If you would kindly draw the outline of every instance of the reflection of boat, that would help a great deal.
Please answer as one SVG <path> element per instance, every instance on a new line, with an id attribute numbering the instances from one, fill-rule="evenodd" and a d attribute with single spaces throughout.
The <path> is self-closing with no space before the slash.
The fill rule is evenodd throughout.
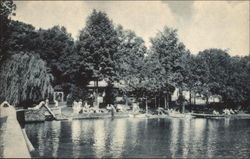
<path id="1" fill-rule="evenodd" d="M 169 113 L 168 117 L 169 115 L 169 117 L 178 118 L 191 118 L 193 117 L 189 114 L 173 113 Z"/>
<path id="2" fill-rule="evenodd" d="M 197 118 L 219 118 L 230 117 L 230 115 L 220 114 L 215 114 L 217 115 L 213 114 L 206 114 L 192 113 L 192 117 L 193 116 Z"/>
<path id="3" fill-rule="evenodd" d="M 147 118 L 151 116 L 148 114 L 129 114 L 129 117 L 138 118 Z"/>

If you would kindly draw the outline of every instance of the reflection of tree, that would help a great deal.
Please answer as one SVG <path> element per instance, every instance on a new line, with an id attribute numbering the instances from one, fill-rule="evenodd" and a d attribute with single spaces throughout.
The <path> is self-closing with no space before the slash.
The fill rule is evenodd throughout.
<path id="1" fill-rule="evenodd" d="M 80 142 L 79 139 L 80 141 L 81 129 L 81 121 L 77 120 L 73 120 L 75 121 L 72 121 L 72 137 L 73 151 L 74 157 L 78 158 L 79 156 L 80 151 L 81 151 L 79 146 Z"/>
<path id="2" fill-rule="evenodd" d="M 178 139 L 179 135 L 178 137 L 179 131 L 179 120 L 173 119 L 171 125 L 172 125 L 171 130 L 172 130 L 171 135 L 170 150 L 172 159 L 173 158 L 175 158 L 176 154 Z"/>
<path id="3" fill-rule="evenodd" d="M 96 158 L 100 158 L 103 157 L 104 153 L 106 152 L 105 145 L 105 137 L 104 120 L 96 120 L 94 123 L 94 141 L 95 139 L 94 147 L 96 155 Z"/>
<path id="4" fill-rule="evenodd" d="M 195 157 L 200 156 L 205 154 L 201 154 L 199 150 L 204 147 L 203 143 L 204 133 L 206 123 L 206 119 L 195 119 L 194 122 L 193 143 L 193 155 L 195 155 L 190 157 Z"/>
<path id="5" fill-rule="evenodd" d="M 112 141 L 113 141 L 111 149 L 113 153 L 113 156 L 111 157 L 118 158 L 122 157 L 121 154 L 123 151 L 124 143 L 126 135 L 126 129 L 127 131 L 126 124 L 126 120 L 122 119 L 117 119 L 115 123 L 114 132 L 114 136 Z"/>
<path id="6" fill-rule="evenodd" d="M 182 149 L 183 151 L 182 158 L 187 158 L 188 156 L 189 147 L 190 143 L 190 120 L 182 120 L 181 123 L 182 121 L 183 132 L 182 130 L 183 145 Z"/>
<path id="7" fill-rule="evenodd" d="M 52 156 L 54 157 L 58 157 L 58 155 L 59 141 L 61 130 L 61 122 L 59 121 L 55 121 L 51 122 L 51 132 L 52 136 L 51 134 L 52 140 Z"/>

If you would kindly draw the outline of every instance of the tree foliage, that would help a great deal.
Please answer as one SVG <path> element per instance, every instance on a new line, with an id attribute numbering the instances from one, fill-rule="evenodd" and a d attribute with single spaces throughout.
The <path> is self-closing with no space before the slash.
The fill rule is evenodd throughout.
<path id="1" fill-rule="evenodd" d="M 0 3 L 0 47 L 0 63 L 4 57 L 9 55 L 6 49 L 6 45 L 8 44 L 6 40 L 8 39 L 11 32 L 9 28 L 10 28 L 11 20 L 11 16 L 16 14 L 14 12 L 16 8 L 16 6 L 13 2 L 12 0 L 1 0 Z"/>
<path id="2" fill-rule="evenodd" d="M 129 30 L 124 30 L 121 25 L 116 28 L 120 43 L 118 49 L 118 51 L 114 59 L 115 63 L 116 73 L 117 78 L 120 80 L 125 87 L 121 88 L 124 93 L 132 92 L 138 90 L 139 86 L 139 81 L 143 81 L 142 77 L 143 78 L 141 73 L 144 62 L 144 56 L 146 53 L 146 47 L 142 38 L 138 37 L 133 31 Z"/>
<path id="3" fill-rule="evenodd" d="M 6 99 L 15 104 L 28 100 L 36 101 L 46 96 L 53 91 L 52 86 L 60 85 L 66 93 L 71 95 L 71 101 L 77 99 L 89 99 L 88 92 L 86 87 L 91 80 L 95 80 L 97 85 L 97 81 L 104 80 L 109 83 L 106 92 L 107 96 L 105 99 L 106 103 L 113 103 L 115 95 L 114 90 L 114 82 L 120 82 L 124 86 L 120 88 L 125 95 L 129 95 L 133 94 L 137 97 L 156 98 L 169 97 L 177 87 L 180 91 L 185 90 L 201 95 L 207 99 L 213 95 L 219 95 L 224 103 L 229 104 L 234 104 L 249 105 L 250 101 L 250 56 L 238 57 L 239 56 L 231 57 L 226 50 L 216 49 L 206 49 L 200 52 L 196 55 L 191 54 L 179 40 L 177 30 L 166 27 L 155 35 L 151 40 L 151 46 L 148 50 L 142 38 L 138 37 L 132 30 L 126 30 L 119 26 L 115 27 L 105 12 L 98 11 L 94 10 L 88 18 L 85 26 L 80 32 L 79 39 L 75 42 L 64 26 L 57 26 L 47 29 L 41 29 L 37 30 L 31 25 L 16 21 L 11 20 L 11 16 L 13 15 L 16 8 L 15 4 L 11 1 L 2 0 L 0 4 L 0 17 L 1 21 L 0 40 L 1 45 L 0 52 L 0 87 L 2 91 L 0 93 L 1 100 Z M 52 83 L 52 75 L 55 79 Z"/>
<path id="4" fill-rule="evenodd" d="M 85 28 L 80 32 L 79 39 L 77 42 L 76 47 L 79 54 L 87 65 L 92 71 L 92 77 L 100 80 L 104 79 L 108 81 L 115 80 L 112 78 L 116 76 L 115 69 L 114 57 L 117 52 L 117 48 L 119 44 L 117 33 L 114 28 L 114 26 L 112 22 L 104 12 L 93 10 L 92 14 L 88 18 Z"/>

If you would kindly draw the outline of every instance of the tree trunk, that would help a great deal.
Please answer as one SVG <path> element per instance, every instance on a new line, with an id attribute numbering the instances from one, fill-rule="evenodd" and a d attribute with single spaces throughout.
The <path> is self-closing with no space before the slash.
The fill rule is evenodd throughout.
<path id="1" fill-rule="evenodd" d="M 167 109 L 167 103 L 166 94 L 164 97 L 164 101 L 165 109 Z"/>
<path id="2" fill-rule="evenodd" d="M 146 98 L 146 114 L 148 114 L 148 108 L 147 97 Z"/>
<path id="3" fill-rule="evenodd" d="M 161 98 L 159 96 L 158 101 L 158 105 L 157 103 L 158 107 L 161 107 L 161 101 L 160 100 Z"/>
<path id="4" fill-rule="evenodd" d="M 182 112 L 184 115 L 185 111 L 185 103 L 182 103 Z"/>
<path id="5" fill-rule="evenodd" d="M 99 90 L 98 85 L 98 78 L 97 80 L 97 108 L 99 108 L 99 100 L 98 99 L 99 93 L 98 88 Z"/>
<path id="6" fill-rule="evenodd" d="M 209 104 L 209 97 L 206 97 L 206 104 Z"/>
<path id="7" fill-rule="evenodd" d="M 192 91 L 190 89 L 189 97 L 189 101 L 190 107 L 192 104 L 192 93 L 191 95 Z"/>
<path id="8" fill-rule="evenodd" d="M 190 89 L 189 100 L 189 111 L 191 112 L 192 99 L 192 91 Z"/>
<path id="9" fill-rule="evenodd" d="M 196 95 L 195 93 L 193 99 L 194 97 L 194 105 L 196 105 Z"/>
<path id="10" fill-rule="evenodd" d="M 156 104 L 156 95 L 155 98 L 155 109 L 157 107 Z"/>
<path id="11" fill-rule="evenodd" d="M 95 105 L 93 105 L 97 108 L 99 108 L 98 93 L 99 95 L 98 90 L 98 80 L 96 80 L 95 83 Z"/>

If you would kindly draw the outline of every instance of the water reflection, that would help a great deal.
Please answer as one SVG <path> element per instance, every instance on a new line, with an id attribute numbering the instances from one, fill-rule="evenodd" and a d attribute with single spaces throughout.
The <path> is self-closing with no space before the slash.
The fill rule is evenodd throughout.
<path id="1" fill-rule="evenodd" d="M 80 156 L 79 155 L 80 151 L 81 151 L 79 146 L 80 144 L 81 128 L 81 122 L 79 120 L 75 120 L 73 121 L 72 122 L 72 139 L 73 149 L 73 153 L 76 158 Z"/>
<path id="2" fill-rule="evenodd" d="M 249 147 L 250 149 L 250 120 L 235 120 L 225 121 L 224 119 L 220 120 L 196 119 L 187 120 L 179 119 L 140 119 L 130 118 L 132 119 L 96 120 L 89 120 L 57 121 L 34 124 L 27 124 L 26 127 L 27 134 L 35 148 L 41 157 L 65 157 L 70 158 L 93 157 L 97 158 L 108 157 L 122 158 L 125 157 L 139 157 L 143 158 L 147 157 L 154 158 L 164 157 L 181 158 L 190 158 L 239 157 L 246 157 L 250 156 Z"/>
<path id="3" fill-rule="evenodd" d="M 94 150 L 96 154 L 96 157 L 99 158 L 103 157 L 103 155 L 105 151 L 105 137 L 104 124 L 104 120 L 98 120 L 94 122 L 94 141 L 95 139 L 94 148 L 96 150 Z"/>
<path id="4" fill-rule="evenodd" d="M 51 127 L 52 133 L 51 135 L 53 139 L 51 140 L 53 141 L 52 144 L 52 150 L 53 148 L 52 152 L 53 150 L 52 155 L 53 157 L 57 157 L 58 156 L 57 154 L 59 146 L 59 141 L 61 126 L 61 122 L 57 121 L 53 121 L 50 125 Z"/>
<path id="5" fill-rule="evenodd" d="M 190 143 L 189 144 L 190 138 L 190 120 L 182 120 L 183 126 L 182 125 L 183 129 L 183 133 L 180 134 L 182 134 L 183 142 L 182 140 L 183 145 L 182 148 L 183 152 L 182 156 L 183 158 L 188 156 L 189 145 Z"/>
<path id="6" fill-rule="evenodd" d="M 179 131 L 178 133 L 179 129 L 179 122 L 181 122 L 177 119 L 173 119 L 175 120 L 172 120 L 172 124 L 171 131 L 172 129 L 171 133 L 172 131 L 171 135 L 171 139 L 170 146 L 171 156 L 173 159 L 176 155 L 175 153 L 177 149 L 177 145 L 178 137 Z"/>
<path id="7" fill-rule="evenodd" d="M 126 131 L 126 120 L 121 119 L 117 119 L 119 120 L 116 120 L 114 127 L 114 134 L 111 150 L 111 152 L 114 152 L 112 157 L 118 158 L 122 156 L 121 155 L 122 152 L 125 139 Z"/>

